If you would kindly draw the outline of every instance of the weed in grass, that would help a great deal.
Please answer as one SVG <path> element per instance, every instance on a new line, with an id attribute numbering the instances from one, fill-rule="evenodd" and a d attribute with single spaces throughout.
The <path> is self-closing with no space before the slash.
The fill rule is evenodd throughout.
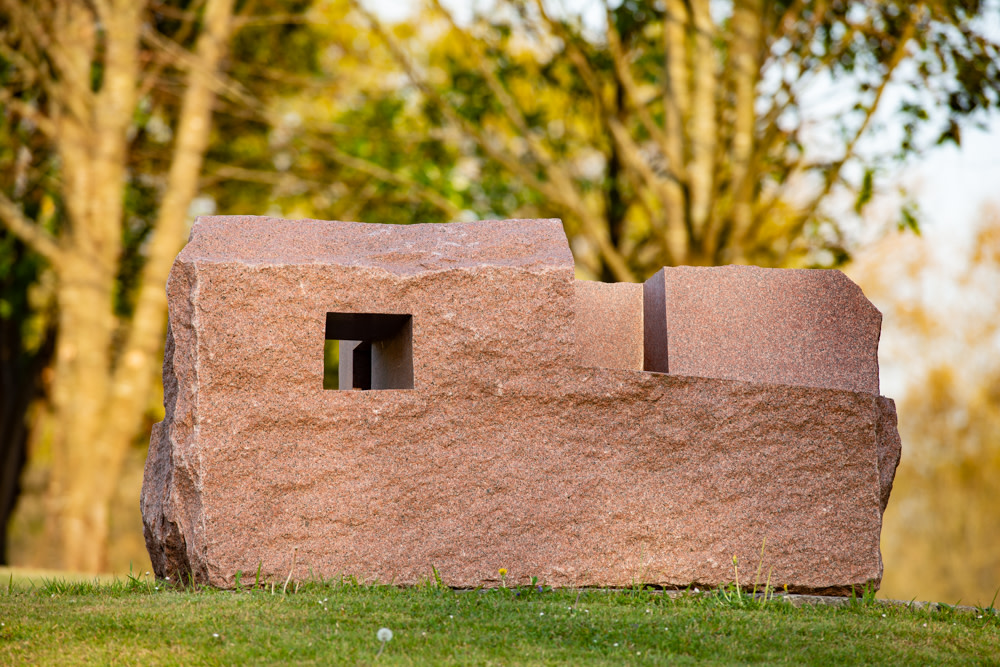
<path id="1" fill-rule="evenodd" d="M 733 554 L 734 578 L 734 583 L 716 590 L 716 597 L 718 601 L 733 607 L 744 608 L 761 608 L 774 598 L 774 592 L 770 585 L 773 568 L 769 569 L 767 581 L 761 590 L 760 583 L 760 578 L 766 543 L 766 538 L 763 540 L 754 582 L 750 592 L 745 591 L 739 580 L 739 561 L 737 555 Z M 787 594 L 787 584 L 784 590 Z"/>
<path id="2" fill-rule="evenodd" d="M 873 582 L 866 582 L 862 588 L 860 597 L 857 595 L 855 586 L 851 585 L 851 591 L 850 600 L 852 606 L 871 607 L 877 604 L 876 593 L 877 590 Z"/>
<path id="3" fill-rule="evenodd" d="M 292 564 L 282 590 L 283 594 L 287 594 L 287 589 L 293 575 L 296 563 L 297 557 L 297 553 L 298 547 L 294 547 L 292 557 Z"/>
<path id="4" fill-rule="evenodd" d="M 380 646 L 376 655 L 376 659 L 380 657 L 387 643 L 393 639 L 393 632 L 388 628 L 384 627 L 379 629 L 376 636 L 380 644 Z"/>
<path id="5" fill-rule="evenodd" d="M 996 604 L 997 598 L 1000 593 L 1000 589 L 999 587 L 988 607 L 976 606 L 977 613 L 980 617 L 992 615 L 995 616 L 1000 616 L 1000 610 L 997 609 Z"/>

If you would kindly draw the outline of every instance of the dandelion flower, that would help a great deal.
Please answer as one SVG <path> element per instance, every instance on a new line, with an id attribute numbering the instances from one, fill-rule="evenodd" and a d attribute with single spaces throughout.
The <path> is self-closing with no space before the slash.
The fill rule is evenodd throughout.
<path id="1" fill-rule="evenodd" d="M 375 658 L 377 658 L 381 655 L 386 645 L 393 637 L 393 632 L 389 628 L 383 627 L 378 630 L 376 636 L 380 644 L 380 646 Z"/>
<path id="2" fill-rule="evenodd" d="M 499 568 L 498 572 L 501 577 L 505 577 L 507 573 L 507 569 L 505 568 Z"/>

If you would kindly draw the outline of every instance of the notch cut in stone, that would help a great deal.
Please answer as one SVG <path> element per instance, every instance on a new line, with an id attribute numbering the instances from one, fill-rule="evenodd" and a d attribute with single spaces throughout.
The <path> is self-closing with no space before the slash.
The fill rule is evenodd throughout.
<path id="1" fill-rule="evenodd" d="M 364 390 L 413 389 L 412 332 L 412 315 L 406 314 L 355 313 L 329 312 L 326 319 L 326 340 L 339 341 L 339 360 L 337 388 L 341 390 Z"/>

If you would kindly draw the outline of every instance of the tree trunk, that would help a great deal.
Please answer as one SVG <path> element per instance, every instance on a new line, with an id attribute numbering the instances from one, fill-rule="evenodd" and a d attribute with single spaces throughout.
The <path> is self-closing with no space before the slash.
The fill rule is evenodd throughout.
<path id="1" fill-rule="evenodd" d="M 729 250 L 723 255 L 722 240 L 718 239 L 713 249 L 717 260 L 739 261 L 744 259 L 742 254 L 745 248 L 746 236 L 753 218 L 753 184 L 756 180 L 753 161 L 756 114 L 755 110 L 756 90 L 761 65 L 762 53 L 761 16 L 764 10 L 762 0 L 735 0 L 733 14 L 733 33 L 731 43 L 729 72 L 733 81 L 735 118 L 730 158 L 732 162 L 731 207 L 729 230 L 722 233 L 729 238 Z"/>
<path id="2" fill-rule="evenodd" d="M 48 108 L 39 121 L 60 159 L 60 181 L 67 217 L 57 238 L 26 218 L 14 202 L 0 195 L 0 221 L 50 263 L 57 280 L 56 295 L 59 310 L 52 401 L 55 424 L 50 484 L 46 492 L 47 522 L 45 532 L 60 560 L 54 566 L 93 573 L 106 569 L 109 532 L 109 509 L 129 447 L 137 436 L 153 381 L 166 318 L 165 280 L 174 257 L 183 244 L 188 207 L 196 193 L 203 157 L 207 148 L 219 68 L 231 31 L 234 0 L 205 0 L 194 52 L 180 56 L 171 48 L 166 50 L 186 77 L 165 191 L 147 249 L 132 318 L 121 321 L 115 312 L 117 278 L 120 270 L 129 133 L 143 76 L 139 52 L 146 3 L 133 0 L 57 0 L 37 6 L 3 1 L 0 5 L 24 30 L 19 34 L 34 53 L 43 54 L 32 74 L 47 91 Z M 61 36 L 58 44 L 51 42 L 52 33 Z"/>
<path id="3" fill-rule="evenodd" d="M 127 452 L 137 433 L 151 388 L 166 318 L 165 282 L 174 256 L 182 248 L 188 206 L 196 193 L 198 176 L 208 142 L 214 98 L 214 83 L 230 34 L 234 0 L 208 0 L 193 60 L 187 64 L 187 85 L 184 91 L 170 171 L 142 275 L 133 318 L 118 329 L 113 313 L 115 282 L 120 250 L 126 139 L 139 80 L 138 58 L 139 14 L 126 2 L 108 18 L 118 29 L 109 33 L 104 84 L 92 107 L 89 127 L 81 128 L 76 117 L 64 124 L 66 140 L 61 145 L 64 185 L 73 229 L 83 242 L 64 246 L 64 260 L 59 267 L 60 343 L 57 350 L 56 418 L 61 427 L 57 440 L 50 491 L 50 532 L 61 546 L 63 568 L 92 572 L 106 569 L 110 506 Z M 94 144 L 89 156 L 78 152 L 89 140 Z M 117 340 L 123 340 L 118 354 L 112 349 Z M 79 130 L 80 142 L 72 141 Z"/>
<path id="4" fill-rule="evenodd" d="M 107 531 L 107 500 L 116 482 L 116 471 L 103 465 L 107 455 L 102 432 L 106 427 L 104 415 L 109 383 L 110 350 L 114 328 L 111 315 L 114 281 L 107 269 L 76 252 L 67 255 L 60 269 L 58 291 L 60 336 L 57 344 L 53 398 L 53 414 L 58 425 L 53 444 L 53 461 L 46 503 L 48 508 L 46 533 L 52 543 L 60 545 L 61 562 L 56 565 L 66 569 L 89 572 L 99 572 L 104 566 Z"/>
<path id="5" fill-rule="evenodd" d="M 15 305 L 13 312 L 0 317 L 0 564 L 9 564 L 9 559 L 6 529 L 21 491 L 20 478 L 27 460 L 28 427 L 27 413 L 32 403 L 42 392 L 41 374 L 52 358 L 55 339 L 55 326 L 46 325 L 41 343 L 32 351 L 26 350 L 22 335 L 23 319 L 27 314 Z M 28 286 L 14 275 L 4 277 L 0 285 L 5 294 L 22 291 Z M 19 244 L 15 248 L 15 262 L 24 260 L 24 246 Z"/>

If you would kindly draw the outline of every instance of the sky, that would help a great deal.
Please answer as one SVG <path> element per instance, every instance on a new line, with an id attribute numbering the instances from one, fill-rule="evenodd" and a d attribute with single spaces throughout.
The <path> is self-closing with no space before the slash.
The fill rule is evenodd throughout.
<path id="1" fill-rule="evenodd" d="M 944 236 L 964 235 L 976 221 L 979 209 L 989 199 L 1000 206 L 1000 119 L 995 116 L 987 131 L 969 130 L 964 133 L 961 148 L 950 146 L 936 148 L 899 175 L 916 192 L 927 221 L 927 234 Z"/>

